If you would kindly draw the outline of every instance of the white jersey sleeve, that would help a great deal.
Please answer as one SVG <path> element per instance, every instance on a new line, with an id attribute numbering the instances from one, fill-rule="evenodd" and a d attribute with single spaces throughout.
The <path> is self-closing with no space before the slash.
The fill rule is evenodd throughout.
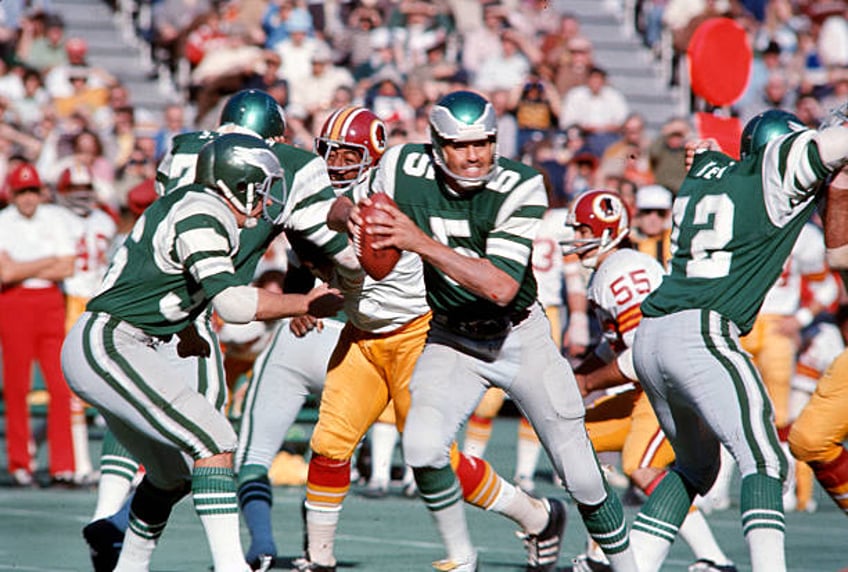
<path id="1" fill-rule="evenodd" d="M 533 245 L 532 265 L 538 288 L 538 297 L 544 307 L 559 306 L 566 305 L 563 297 L 565 277 L 565 269 L 560 241 L 566 238 L 566 220 L 569 209 L 559 208 L 546 211 Z"/>
<path id="2" fill-rule="evenodd" d="M 779 278 L 768 292 L 760 310 L 762 314 L 792 315 L 800 308 L 801 294 L 801 281 L 803 275 L 824 275 L 827 271 L 823 232 L 810 222 L 803 227 Z"/>
<path id="3" fill-rule="evenodd" d="M 110 248 L 117 231 L 116 224 L 110 216 L 100 209 L 95 209 L 87 217 L 81 217 L 68 210 L 69 226 L 72 230 L 74 240 L 76 244 L 76 257 L 74 274 L 63 282 L 65 291 L 68 295 L 86 298 L 92 297 L 98 290 L 108 266 Z"/>
<path id="4" fill-rule="evenodd" d="M 839 329 L 836 325 L 824 322 L 815 326 L 815 331 L 811 340 L 804 348 L 798 357 L 796 367 L 796 371 L 791 383 L 793 388 L 810 394 L 814 392 L 818 380 L 836 357 L 846 348 Z"/>

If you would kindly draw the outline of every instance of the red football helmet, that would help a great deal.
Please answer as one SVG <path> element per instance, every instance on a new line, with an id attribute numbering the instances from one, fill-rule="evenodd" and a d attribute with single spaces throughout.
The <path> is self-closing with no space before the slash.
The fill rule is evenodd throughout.
<path id="1" fill-rule="evenodd" d="M 363 180 L 369 169 L 377 165 L 385 150 L 387 142 L 387 128 L 383 121 L 371 111 L 361 106 L 347 106 L 334 111 L 326 120 L 319 135 L 314 139 L 314 151 L 324 159 L 334 188 L 339 193 L 346 191 L 354 184 Z M 343 162 L 330 159 L 331 151 L 339 149 L 354 149 L 360 156 L 358 162 Z"/>
<path id="2" fill-rule="evenodd" d="M 589 190 L 576 197 L 572 203 L 566 224 L 578 231 L 582 226 L 591 230 L 591 237 L 582 236 L 563 242 L 565 254 L 577 253 L 585 266 L 595 267 L 598 257 L 616 247 L 629 234 L 629 218 L 626 207 L 617 193 L 605 190 Z M 585 255 L 596 250 L 591 257 Z"/>
<path id="3" fill-rule="evenodd" d="M 76 164 L 64 168 L 57 179 L 56 188 L 59 202 L 82 217 L 91 212 L 97 205 L 96 193 L 94 189 L 93 178 L 90 168 L 84 165 Z"/>

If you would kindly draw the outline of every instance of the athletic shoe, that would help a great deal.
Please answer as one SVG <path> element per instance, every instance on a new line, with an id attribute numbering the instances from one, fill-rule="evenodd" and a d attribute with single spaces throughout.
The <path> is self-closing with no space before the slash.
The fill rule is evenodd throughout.
<path id="1" fill-rule="evenodd" d="M 718 565 L 711 560 L 705 559 L 700 559 L 690 565 L 687 572 L 738 572 L 734 564 Z"/>
<path id="2" fill-rule="evenodd" d="M 93 566 L 95 572 L 112 572 L 117 564 L 124 538 L 124 533 L 110 520 L 103 518 L 90 523 L 83 528 L 83 535 L 90 549 L 90 555 Z"/>
<path id="3" fill-rule="evenodd" d="M 36 483 L 32 473 L 25 469 L 20 468 L 15 470 L 11 473 L 11 487 L 34 487 Z"/>
<path id="4" fill-rule="evenodd" d="M 294 567 L 291 570 L 291 572 L 336 572 L 336 566 L 326 566 L 311 562 L 305 559 L 300 558 L 293 561 L 292 563 Z"/>
<path id="5" fill-rule="evenodd" d="M 258 572 L 266 572 L 274 567 L 275 561 L 275 556 L 267 554 L 262 554 L 257 557 L 249 562 L 251 570 Z"/>
<path id="6" fill-rule="evenodd" d="M 609 564 L 595 560 L 585 554 L 582 554 L 572 559 L 572 572 L 612 572 L 612 568 Z"/>
<path id="7" fill-rule="evenodd" d="M 557 499 L 550 498 L 546 499 L 549 508 L 549 518 L 546 526 L 539 534 L 531 535 L 524 533 L 518 533 L 523 540 L 527 553 L 527 561 L 526 572 L 555 572 L 565 528 L 566 522 L 566 511 L 565 504 Z"/>
<path id="8" fill-rule="evenodd" d="M 460 562 L 452 560 L 442 560 L 431 563 L 434 569 L 440 572 L 477 572 L 477 556 L 476 551 L 465 560 Z"/>

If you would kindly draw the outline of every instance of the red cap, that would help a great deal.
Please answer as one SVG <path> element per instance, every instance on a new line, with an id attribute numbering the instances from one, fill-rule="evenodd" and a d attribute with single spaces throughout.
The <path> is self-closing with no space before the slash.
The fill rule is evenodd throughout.
<path id="1" fill-rule="evenodd" d="M 42 185 L 37 171 L 33 165 L 28 163 L 25 163 L 20 165 L 8 174 L 7 183 L 8 187 L 12 194 L 25 189 L 40 189 Z"/>
<path id="2" fill-rule="evenodd" d="M 135 186 L 128 192 L 127 201 L 127 205 L 131 212 L 139 217 L 147 207 L 159 197 L 155 190 L 154 179 L 150 178 L 143 181 Z"/>
<path id="3" fill-rule="evenodd" d="M 74 55 L 85 56 L 87 52 L 88 48 L 87 42 L 82 38 L 77 37 L 73 37 L 66 40 L 65 44 L 65 48 L 66 52 L 70 55 Z"/>
<path id="4" fill-rule="evenodd" d="M 64 193 L 72 190 L 72 188 L 86 187 L 93 188 L 93 181 L 90 169 L 86 166 L 82 165 L 74 165 L 66 168 L 61 172 L 57 180 L 56 186 L 57 192 Z"/>

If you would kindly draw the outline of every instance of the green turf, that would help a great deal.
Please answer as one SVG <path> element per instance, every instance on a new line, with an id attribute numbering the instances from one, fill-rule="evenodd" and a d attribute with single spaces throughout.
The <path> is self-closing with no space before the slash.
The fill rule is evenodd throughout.
<path id="1" fill-rule="evenodd" d="M 94 491 L 28 490 L 0 488 L 0 570 L 41 571 L 90 571 L 87 551 L 79 531 L 93 512 L 95 497 Z M 420 501 L 395 495 L 379 500 L 367 500 L 357 495 L 355 486 L 344 507 L 335 551 L 341 562 L 339 570 L 370 572 L 426 571 L 431 569 L 429 563 L 443 556 L 443 550 L 429 515 Z M 787 555 L 789 569 L 794 572 L 837 572 L 848 566 L 848 520 L 819 489 L 816 494 L 820 508 L 816 514 L 788 514 Z M 159 572 L 207 571 L 211 562 L 204 535 L 189 501 L 183 501 L 175 510 L 154 557 L 152 570 Z M 481 571 L 523 571 L 523 548 L 514 534 L 515 526 L 504 518 L 470 508 L 467 513 L 473 539 L 481 553 Z M 277 487 L 275 491 L 274 521 L 275 535 L 281 555 L 298 556 L 301 542 L 301 526 L 298 507 L 304 491 L 298 487 Z M 750 571 L 746 548 L 738 518 L 738 504 L 729 510 L 712 514 L 708 518 L 721 545 L 742 571 Z M 516 425 L 515 419 L 497 419 L 487 457 L 505 477 L 512 474 Z M 572 556 L 582 551 L 585 531 L 573 506 L 569 506 L 569 522 L 560 566 L 564 568 Z M 663 571 L 685 571 L 692 558 L 687 546 L 677 542 Z M 541 494 L 563 496 L 549 481 L 550 469 L 546 460 L 540 463 L 537 483 Z M 627 506 L 628 519 L 631 523 L 636 509 Z M 99 451 L 99 441 L 92 441 L 92 451 Z M 243 528 L 243 541 L 247 543 L 247 533 Z"/>

